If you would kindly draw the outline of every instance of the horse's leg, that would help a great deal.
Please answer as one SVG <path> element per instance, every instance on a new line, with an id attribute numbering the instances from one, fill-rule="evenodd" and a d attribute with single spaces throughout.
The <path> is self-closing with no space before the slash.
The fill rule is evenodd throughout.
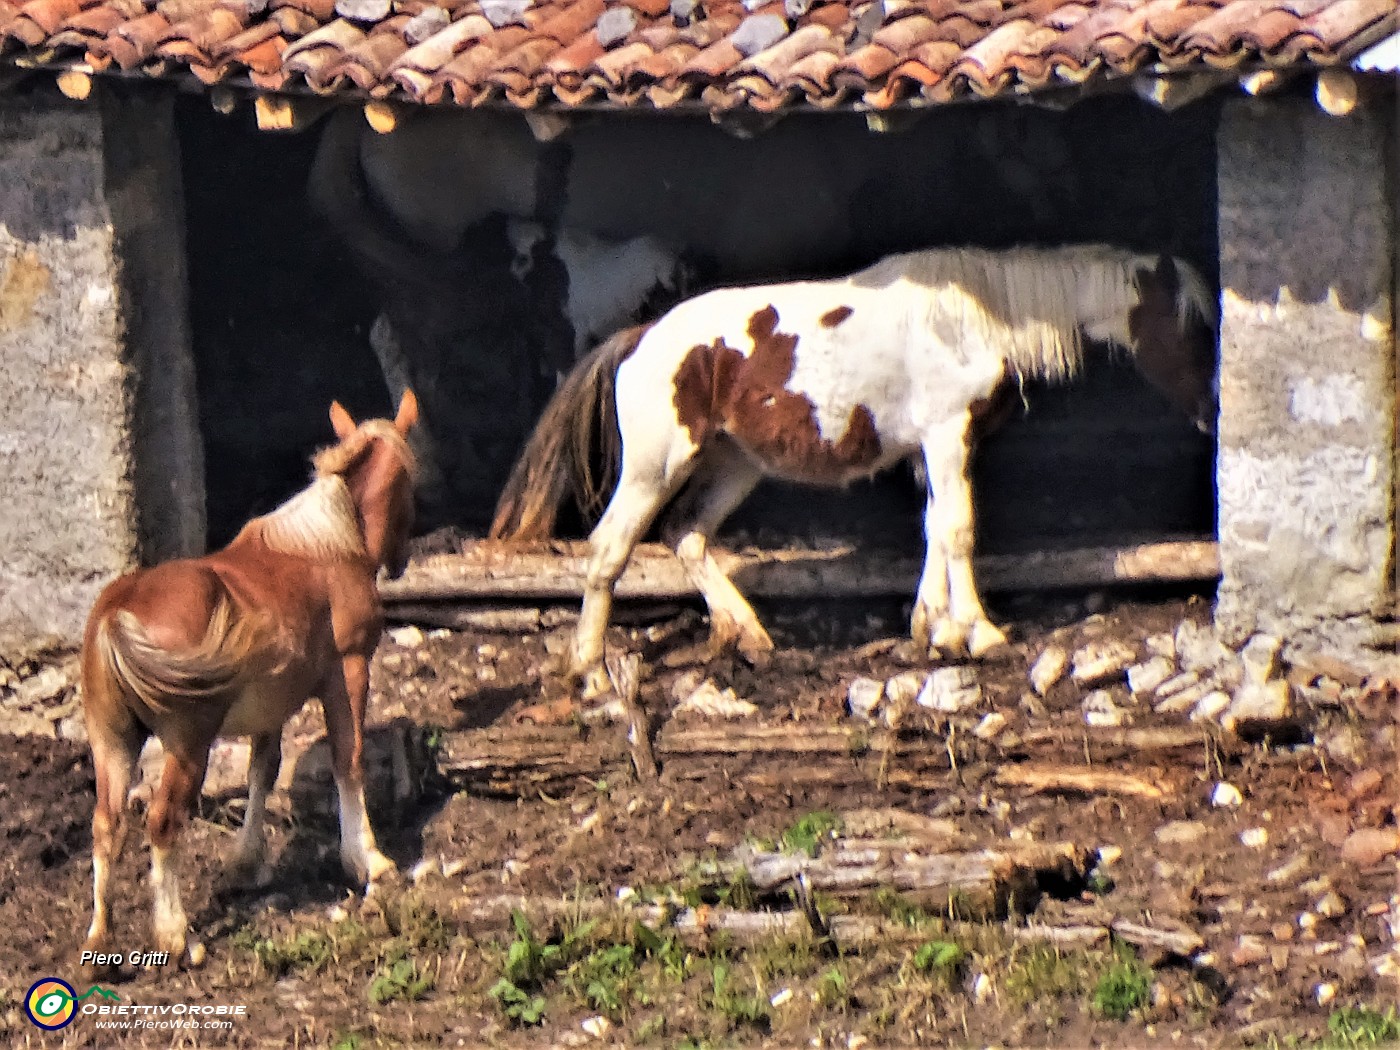
<path id="1" fill-rule="evenodd" d="M 718 442 L 707 449 L 681 498 L 683 504 L 665 530 L 665 541 L 675 549 L 690 578 L 706 602 L 710 618 L 709 654 L 716 655 L 735 642 L 740 653 L 752 663 L 760 662 L 774 645 L 752 608 L 707 549 L 715 532 L 761 481 L 762 473 L 743 452 L 728 442 Z"/>
<path id="2" fill-rule="evenodd" d="M 344 654 L 337 667 L 329 674 L 320 694 L 331 745 L 334 778 L 338 795 L 342 864 L 347 874 L 362 888 L 396 868 L 394 862 L 380 852 L 366 809 L 363 768 L 364 721 L 369 680 L 368 659 L 363 653 Z"/>
<path id="3" fill-rule="evenodd" d="M 124 850 L 127 827 L 125 820 L 128 792 L 146 734 L 144 728 L 124 708 L 110 717 L 114 724 L 98 725 L 94 718 L 89 731 L 94 762 L 97 798 L 92 821 L 93 861 L 93 916 L 83 950 L 106 955 L 110 931 L 110 883 L 112 870 Z"/>
<path id="4" fill-rule="evenodd" d="M 948 565 L 945 538 L 941 531 L 941 523 L 935 511 L 935 495 L 926 463 L 922 472 L 926 493 L 926 500 L 923 520 L 925 539 L 925 556 L 911 619 L 911 636 L 918 645 L 925 648 L 931 647 L 934 630 L 941 632 L 948 613 Z"/>
<path id="5" fill-rule="evenodd" d="M 941 536 L 946 559 L 947 614 L 938 617 L 936 605 L 930 605 L 929 642 L 936 648 L 956 652 L 966 651 L 975 658 L 1006 641 L 1004 634 L 989 621 L 977 591 L 972 569 L 972 556 L 975 539 L 970 471 L 970 415 L 964 414 L 955 421 L 928 434 L 923 446 L 931 500 L 925 513 L 930 552 L 933 548 L 933 537 Z M 926 557 L 926 574 L 933 566 L 931 557 Z M 929 588 L 936 594 L 936 583 Z"/>
<path id="6" fill-rule="evenodd" d="M 255 736 L 252 741 L 248 783 L 248 802 L 243 826 L 236 840 L 232 866 L 235 879 L 258 886 L 266 881 L 265 858 L 265 818 L 267 797 L 275 786 L 281 762 L 281 733 L 275 732 Z"/>
<path id="7" fill-rule="evenodd" d="M 610 615 L 614 587 L 635 547 L 662 506 L 688 478 L 694 463 L 693 452 L 675 465 L 664 462 L 655 470 L 649 462 L 646 469 L 639 468 L 635 455 L 629 464 L 630 447 L 625 445 L 622 476 L 605 512 L 590 537 L 590 552 L 583 601 L 567 672 L 570 677 L 582 677 L 584 696 L 595 696 L 605 691 L 609 683 L 603 666 L 604 638 Z"/>
<path id="8" fill-rule="evenodd" d="M 147 823 L 152 853 L 150 878 L 153 889 L 153 931 L 157 949 L 169 952 L 173 962 L 183 962 L 188 941 L 188 921 L 180 899 L 177 865 L 179 840 L 202 787 L 213 735 L 189 748 L 171 746 L 176 742 L 166 740 L 166 758 L 161 779 L 152 798 Z"/>

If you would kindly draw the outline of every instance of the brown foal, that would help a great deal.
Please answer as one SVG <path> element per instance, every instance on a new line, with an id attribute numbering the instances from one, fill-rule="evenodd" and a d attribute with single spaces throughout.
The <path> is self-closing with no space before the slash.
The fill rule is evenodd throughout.
<path id="1" fill-rule="evenodd" d="M 369 663 L 382 629 L 382 608 L 375 582 L 380 568 L 400 574 L 413 515 L 414 460 L 405 439 L 418 417 L 417 400 L 406 391 L 393 421 L 374 419 L 358 425 L 337 402 L 329 413 L 339 443 L 317 453 L 312 483 L 272 513 L 250 521 L 224 550 L 199 558 L 180 560 L 126 574 L 103 589 L 87 621 L 82 658 L 82 694 L 95 769 L 97 798 L 93 821 L 94 914 L 84 951 L 103 953 L 110 934 L 108 898 L 112 866 L 121 854 L 128 791 L 141 748 L 149 734 L 161 739 L 166 761 L 148 810 L 155 947 L 179 962 L 187 958 L 187 921 L 180 899 L 175 862 L 179 838 L 201 790 L 211 746 L 217 736 L 252 737 L 248 806 L 233 858 L 239 878 L 255 879 L 263 866 L 265 801 L 278 776 L 283 723 L 313 696 L 322 700 L 339 800 L 342 864 L 361 887 L 395 867 L 379 850 L 365 810 L 362 759 Z"/>

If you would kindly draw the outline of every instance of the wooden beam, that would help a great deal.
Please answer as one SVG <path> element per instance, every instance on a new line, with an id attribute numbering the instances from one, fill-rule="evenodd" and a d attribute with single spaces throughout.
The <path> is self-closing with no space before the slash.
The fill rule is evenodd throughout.
<path id="1" fill-rule="evenodd" d="M 237 109 L 238 97 L 236 92 L 230 88 L 219 85 L 211 88 L 209 92 L 209 100 L 212 108 L 222 115 L 230 115 Z"/>
<path id="2" fill-rule="evenodd" d="M 59 73 L 56 78 L 57 85 L 60 91 L 65 97 L 77 101 L 84 101 L 89 98 L 92 90 L 92 78 L 90 73 L 74 69 L 70 69 Z"/>
<path id="3" fill-rule="evenodd" d="M 335 104 L 327 99 L 268 94 L 259 94 L 253 102 L 258 129 L 265 131 L 278 131 L 297 132 L 306 130 Z"/>
<path id="4" fill-rule="evenodd" d="M 478 541 L 465 545 L 461 555 L 437 555 L 413 561 L 401 579 L 383 583 L 380 592 L 387 603 L 457 600 L 535 602 L 580 600 L 586 576 L 587 545 L 584 541 L 520 544 Z M 979 557 L 975 564 L 979 585 L 987 593 L 1102 587 L 1120 584 L 1214 581 L 1220 573 L 1217 545 L 1211 541 L 1185 540 L 1139 545 Z M 749 598 L 808 600 L 912 596 L 922 569 L 921 558 L 842 548 L 815 550 L 715 552 L 716 560 Z M 661 544 L 640 544 L 615 590 L 619 600 L 669 601 L 698 595 L 675 554 Z"/>
<path id="5" fill-rule="evenodd" d="M 1261 96 L 1275 92 L 1282 88 L 1291 78 L 1290 74 L 1278 69 L 1263 69 L 1249 73 L 1241 77 L 1240 82 L 1241 88 L 1248 94 L 1252 96 Z"/>
<path id="6" fill-rule="evenodd" d="M 395 104 L 381 100 L 368 102 L 364 107 L 364 115 L 367 122 L 377 133 L 388 134 L 395 130 L 401 119 L 401 108 Z"/>
<path id="7" fill-rule="evenodd" d="M 1340 67 L 1333 67 L 1323 70 L 1318 76 L 1315 89 L 1316 101 L 1323 111 L 1333 116 L 1345 116 L 1354 111 L 1360 101 L 1361 91 L 1357 77 L 1348 70 Z"/>

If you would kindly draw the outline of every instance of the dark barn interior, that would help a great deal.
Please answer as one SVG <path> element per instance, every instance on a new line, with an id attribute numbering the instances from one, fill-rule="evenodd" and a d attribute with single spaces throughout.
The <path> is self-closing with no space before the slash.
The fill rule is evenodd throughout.
<path id="1" fill-rule="evenodd" d="M 305 482 L 307 453 L 331 436 L 325 410 L 334 397 L 357 415 L 387 411 L 389 397 L 367 336 L 385 294 L 307 204 L 306 177 L 320 130 L 290 135 L 259 133 L 247 111 L 221 117 L 199 99 L 185 99 L 180 110 L 194 337 L 206 458 L 210 545 L 225 543 L 245 518 L 270 509 Z M 888 158 L 850 203 L 856 246 L 837 271 L 855 269 L 893 251 L 932 246 L 1042 244 L 1100 241 L 1183 256 L 1216 280 L 1215 128 L 1218 104 L 1206 102 L 1168 113 L 1129 96 L 1104 96 L 1061 111 L 1000 103 L 938 108 L 902 131 L 867 134 L 870 146 Z M 1026 390 L 1027 411 L 981 445 L 976 466 L 980 550 L 996 553 L 1213 532 L 1213 448 L 1124 362 L 1096 353 L 1086 375 L 1070 388 Z M 495 372 L 465 369 L 455 394 L 462 420 L 434 422 L 441 436 L 486 426 L 493 436 L 488 468 L 454 492 L 452 505 L 428 520 L 481 534 L 511 460 L 540 409 L 541 392 L 514 380 L 529 346 L 509 318 L 474 324 L 462 344 L 442 348 L 450 363 L 486 347 Z M 763 545 L 845 539 L 913 550 L 919 543 L 922 500 L 907 468 L 883 478 L 819 496 L 775 484 L 763 487 L 734 517 L 725 532 Z M 813 135 L 841 121 L 852 131 L 865 124 L 860 114 L 813 114 L 786 118 L 810 124 Z M 452 311 L 454 296 L 446 289 L 423 310 Z M 702 117 L 628 116 L 632 120 L 708 120 Z M 494 339 L 515 343 L 498 353 Z"/>

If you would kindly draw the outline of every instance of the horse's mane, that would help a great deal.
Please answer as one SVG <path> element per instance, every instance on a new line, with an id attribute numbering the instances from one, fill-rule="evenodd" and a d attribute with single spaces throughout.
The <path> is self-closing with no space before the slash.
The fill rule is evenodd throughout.
<path id="1" fill-rule="evenodd" d="M 373 440 L 385 441 L 402 462 L 411 479 L 416 478 L 417 460 L 406 441 L 390 421 L 376 419 L 364 422 L 344 441 L 319 451 L 313 456 L 314 477 L 307 487 L 274 510 L 249 524 L 265 544 L 275 551 L 326 561 L 348 560 L 366 556 L 366 548 L 353 501 L 343 476 L 360 458 Z"/>
<path id="2" fill-rule="evenodd" d="M 851 283 L 894 287 L 901 283 L 919 288 L 922 316 L 911 316 L 910 323 L 940 331 L 952 323 L 958 331 L 950 344 L 958 353 L 966 345 L 981 345 L 1003 355 L 1023 377 L 1059 380 L 1075 377 L 1083 365 L 1082 306 L 1101 316 L 1125 315 L 1138 301 L 1139 272 L 1154 268 L 1157 258 L 1103 245 L 1084 245 L 1050 249 L 1024 248 L 997 251 L 971 248 L 936 249 L 891 256 L 850 277 Z M 1216 310 L 1203 279 L 1188 265 L 1176 259 L 1181 280 L 1177 298 L 1177 322 L 1183 329 L 1193 313 L 1212 321 Z"/>

